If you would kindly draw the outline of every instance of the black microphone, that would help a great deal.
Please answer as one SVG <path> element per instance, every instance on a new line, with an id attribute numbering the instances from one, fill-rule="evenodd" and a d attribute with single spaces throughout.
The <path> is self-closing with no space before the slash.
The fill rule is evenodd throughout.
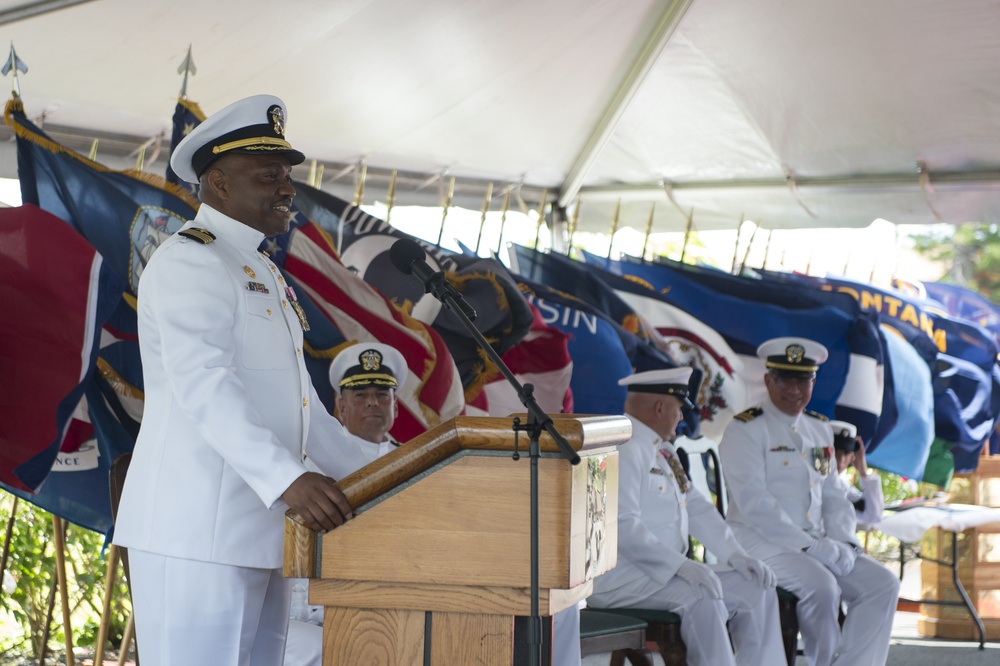
<path id="1" fill-rule="evenodd" d="M 416 242 L 405 238 L 397 240 L 391 247 L 389 254 L 391 262 L 396 269 L 405 274 L 411 274 L 418 278 L 424 285 L 426 293 L 430 293 L 447 306 L 451 307 L 448 298 L 457 305 L 470 321 L 474 321 L 478 315 L 475 310 L 444 276 L 443 272 L 434 270 L 424 259 L 426 255 L 424 251 Z"/>

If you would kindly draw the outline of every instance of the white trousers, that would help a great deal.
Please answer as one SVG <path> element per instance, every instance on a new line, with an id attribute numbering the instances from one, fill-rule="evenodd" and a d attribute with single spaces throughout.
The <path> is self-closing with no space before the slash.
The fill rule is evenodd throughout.
<path id="1" fill-rule="evenodd" d="M 899 593 L 899 580 L 892 572 L 868 556 L 859 555 L 854 568 L 847 576 L 837 576 L 815 559 L 805 554 L 785 553 L 764 559 L 777 576 L 779 585 L 798 596 L 797 617 L 804 644 L 804 651 L 810 666 L 884 666 L 887 657 L 893 621 Z M 847 614 L 842 630 L 838 623 L 838 612 L 841 599 L 847 604 Z"/>
<path id="2" fill-rule="evenodd" d="M 580 641 L 580 619 L 579 608 L 576 604 L 554 614 L 552 621 L 552 666 L 580 666 L 581 662 Z"/>
<path id="3" fill-rule="evenodd" d="M 633 607 L 669 610 L 681 616 L 681 635 L 686 647 L 688 666 L 769 666 L 787 663 L 781 637 L 776 595 L 774 590 L 765 590 L 733 570 L 715 571 L 723 585 L 724 600 L 699 598 L 686 581 L 675 576 L 665 586 L 657 587 L 648 580 L 638 580 L 610 592 L 591 596 L 587 603 L 596 609 L 615 607 Z"/>
<path id="4" fill-rule="evenodd" d="M 279 570 L 246 568 L 176 558 L 130 549 L 128 550 L 137 643 L 143 666 L 274 666 L 282 664 L 289 615 L 290 583 Z"/>
<path id="5" fill-rule="evenodd" d="M 290 619 L 284 656 L 284 666 L 322 666 L 322 657 L 323 627 L 318 625 Z"/>

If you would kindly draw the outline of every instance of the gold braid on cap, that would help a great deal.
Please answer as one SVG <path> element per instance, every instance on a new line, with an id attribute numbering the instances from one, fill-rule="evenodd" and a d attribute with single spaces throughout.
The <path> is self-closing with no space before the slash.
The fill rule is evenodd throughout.
<path id="1" fill-rule="evenodd" d="M 212 148 L 213 155 L 236 149 L 279 150 L 292 150 L 291 146 L 286 140 L 269 137 L 256 137 L 229 142 Z"/>

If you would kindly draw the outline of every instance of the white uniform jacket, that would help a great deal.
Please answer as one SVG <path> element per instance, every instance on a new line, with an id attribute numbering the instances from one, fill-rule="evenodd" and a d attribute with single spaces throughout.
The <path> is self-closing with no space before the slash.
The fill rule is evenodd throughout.
<path id="1" fill-rule="evenodd" d="M 884 498 L 879 474 L 871 471 L 868 476 L 859 477 L 860 490 L 842 477 L 841 482 L 845 485 L 847 498 L 855 506 L 857 522 L 859 529 L 866 529 L 883 520 L 884 506 Z M 863 508 L 857 509 L 858 500 L 864 500 Z"/>
<path id="2" fill-rule="evenodd" d="M 683 494 L 667 459 L 677 454 L 671 443 L 663 440 L 650 428 L 630 415 L 626 414 L 632 423 L 632 438 L 619 448 L 618 564 L 615 568 L 594 580 L 594 593 L 606 594 L 638 579 L 649 579 L 662 586 L 668 582 L 686 560 L 690 534 L 696 538 L 722 562 L 726 563 L 734 552 L 745 552 L 713 504 L 691 484 Z"/>
<path id="3" fill-rule="evenodd" d="M 764 558 L 786 552 L 800 552 L 822 536 L 857 545 L 855 511 L 837 477 L 832 433 L 824 417 L 808 412 L 794 416 L 785 415 L 766 397 L 761 407 L 742 412 L 727 426 L 719 447 L 720 459 L 729 495 L 729 511 L 727 519 L 740 543 L 755 557 Z"/>
<path id="4" fill-rule="evenodd" d="M 263 234 L 203 204 L 194 220 L 183 228 L 207 228 L 217 239 L 204 244 L 176 233 L 157 250 L 143 272 L 138 292 L 138 328 L 145 389 L 144 414 L 118 512 L 114 542 L 122 546 L 180 558 L 259 568 L 279 568 L 282 562 L 284 502 L 279 499 L 293 481 L 307 470 L 302 461 L 305 451 L 326 474 L 338 478 L 368 462 L 342 446 L 347 430 L 323 408 L 304 365 L 302 325 L 289 301 L 293 298 L 276 266 L 258 250 Z"/>

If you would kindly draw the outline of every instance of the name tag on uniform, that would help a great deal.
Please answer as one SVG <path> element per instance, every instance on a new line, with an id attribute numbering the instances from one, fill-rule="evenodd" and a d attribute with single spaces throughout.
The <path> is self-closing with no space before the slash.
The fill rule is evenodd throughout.
<path id="1" fill-rule="evenodd" d="M 789 446 L 783 445 L 778 447 L 770 448 L 768 452 L 794 452 L 796 448 Z"/>
<path id="2" fill-rule="evenodd" d="M 658 467 L 654 467 L 649 470 L 649 473 L 662 476 L 666 476 L 666 474 L 662 469 Z"/>
<path id="3" fill-rule="evenodd" d="M 256 282 L 248 282 L 246 287 L 248 291 L 267 294 L 269 291 L 266 285 L 262 283 Z"/>

